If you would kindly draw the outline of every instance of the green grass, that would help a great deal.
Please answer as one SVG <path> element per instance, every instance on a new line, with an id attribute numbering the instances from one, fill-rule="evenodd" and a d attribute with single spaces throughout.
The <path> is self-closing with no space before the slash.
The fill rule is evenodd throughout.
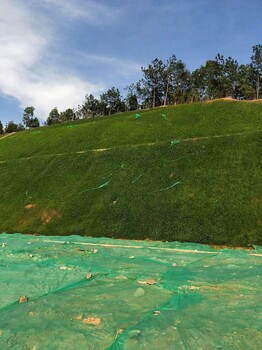
<path id="1" fill-rule="evenodd" d="M 134 239 L 175 240 L 214 244 L 243 245 L 262 243 L 262 103 L 219 101 L 212 103 L 201 103 L 143 111 L 139 119 L 134 118 L 135 113 L 127 113 L 110 117 L 76 122 L 17 133 L 0 141 L 0 183 L 1 189 L 0 212 L 0 231 L 29 233 L 66 235 L 75 234 Z M 180 140 L 178 144 L 171 145 L 171 140 Z M 24 207 L 29 204 L 36 205 L 30 209 Z"/>

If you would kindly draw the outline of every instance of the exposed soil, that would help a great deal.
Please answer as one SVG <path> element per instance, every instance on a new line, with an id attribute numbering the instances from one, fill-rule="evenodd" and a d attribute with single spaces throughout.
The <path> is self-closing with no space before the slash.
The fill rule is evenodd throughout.
<path id="1" fill-rule="evenodd" d="M 43 210 L 41 214 L 41 220 L 44 224 L 48 224 L 52 219 L 57 217 L 61 217 L 61 216 L 59 212 L 55 210 L 53 210 L 50 212 L 49 213 L 45 210 Z"/>

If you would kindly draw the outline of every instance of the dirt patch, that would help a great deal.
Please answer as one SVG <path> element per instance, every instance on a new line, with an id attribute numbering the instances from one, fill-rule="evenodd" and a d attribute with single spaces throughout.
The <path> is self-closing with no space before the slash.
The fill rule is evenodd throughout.
<path id="1" fill-rule="evenodd" d="M 252 198 L 252 201 L 251 202 L 253 206 L 258 206 L 262 205 L 262 197 L 259 196 L 257 197 Z"/>
<path id="2" fill-rule="evenodd" d="M 206 101 L 207 103 L 211 103 L 219 101 L 225 101 L 223 100 L 228 101 L 226 100 L 230 101 L 241 102 L 243 103 L 248 102 L 252 102 L 261 103 L 262 101 L 262 99 L 246 100 L 237 100 L 229 96 L 229 97 L 220 98 Z"/>
<path id="3" fill-rule="evenodd" d="M 53 210 L 48 213 L 45 209 L 43 212 L 42 210 L 41 216 L 41 220 L 44 224 L 48 224 L 52 219 L 59 217 L 61 217 L 60 213 L 58 211 L 54 210 Z"/>
<path id="4" fill-rule="evenodd" d="M 197 289 L 200 289 L 202 291 L 221 291 L 225 290 L 225 287 L 224 286 L 214 285 L 212 286 L 202 286 Z"/>
<path id="5" fill-rule="evenodd" d="M 0 139 L 1 140 L 5 138 L 10 137 L 10 136 L 15 134 L 15 132 L 11 132 L 13 133 L 9 133 L 4 136 L 3 135 Z"/>
<path id="6" fill-rule="evenodd" d="M 231 97 L 226 97 L 222 98 L 214 99 L 206 101 L 208 103 L 213 103 L 214 102 L 227 100 L 234 101 L 239 101 L 237 100 L 236 100 Z"/>
<path id="7" fill-rule="evenodd" d="M 209 244 L 207 245 L 217 250 L 227 249 L 238 250 L 243 250 L 250 251 L 254 250 L 254 247 L 244 247 L 236 246 L 220 245 L 211 245 Z"/>

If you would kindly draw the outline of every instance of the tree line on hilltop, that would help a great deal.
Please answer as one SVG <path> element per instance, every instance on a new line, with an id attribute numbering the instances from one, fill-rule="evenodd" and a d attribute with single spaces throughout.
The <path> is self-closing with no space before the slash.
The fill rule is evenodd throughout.
<path id="1" fill-rule="evenodd" d="M 56 107 L 51 110 L 46 120 L 45 125 L 51 125 L 81 119 L 100 116 L 109 116 L 113 114 L 140 109 L 150 108 L 209 100 L 227 97 L 231 97 L 238 100 L 247 100 L 260 99 L 262 92 L 261 80 L 262 76 L 262 47 L 260 44 L 252 47 L 252 54 L 250 63 L 246 64 L 239 64 L 238 61 L 230 57 L 225 58 L 222 54 L 217 54 L 214 60 L 207 60 L 204 65 L 191 72 L 187 68 L 185 63 L 174 55 L 165 61 L 156 58 L 146 67 L 141 67 L 142 77 L 137 83 L 133 83 L 125 88 L 126 94 L 125 98 L 122 97 L 118 88 L 113 87 L 103 93 L 97 98 L 91 94 L 87 94 L 82 104 L 75 110 L 69 108 L 60 113 Z M 38 118 L 34 116 L 35 107 L 30 106 L 25 108 L 23 115 L 23 124 L 17 124 L 11 121 L 4 128 L 0 120 L 0 134 L 24 130 L 26 128 L 34 128 L 40 125 Z"/>

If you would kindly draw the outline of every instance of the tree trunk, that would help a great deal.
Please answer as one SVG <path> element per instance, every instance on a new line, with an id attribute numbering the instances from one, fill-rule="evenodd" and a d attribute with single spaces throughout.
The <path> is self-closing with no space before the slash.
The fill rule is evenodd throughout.
<path id="1" fill-rule="evenodd" d="M 156 95 L 155 97 L 156 90 L 154 85 L 153 90 L 153 106 L 152 106 L 154 109 L 155 105 L 155 99 Z"/>
<path id="2" fill-rule="evenodd" d="M 169 89 L 169 79 L 167 82 L 166 92 L 165 97 L 164 106 L 167 106 L 167 101 Z"/>
<path id="3" fill-rule="evenodd" d="M 256 99 L 259 99 L 259 95 L 260 85 L 260 77 L 258 74 L 256 85 Z"/>

